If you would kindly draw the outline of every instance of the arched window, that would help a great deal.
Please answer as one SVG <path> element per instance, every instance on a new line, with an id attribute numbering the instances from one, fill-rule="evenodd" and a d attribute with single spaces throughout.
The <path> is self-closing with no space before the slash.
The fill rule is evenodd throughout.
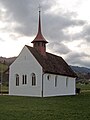
<path id="1" fill-rule="evenodd" d="M 36 86 L 36 77 L 35 73 L 30 74 L 32 75 L 32 86 Z"/>
<path id="2" fill-rule="evenodd" d="M 16 74 L 16 86 L 19 86 L 19 76 L 20 75 Z"/>
<path id="3" fill-rule="evenodd" d="M 57 87 L 57 76 L 55 76 L 55 87 Z"/>

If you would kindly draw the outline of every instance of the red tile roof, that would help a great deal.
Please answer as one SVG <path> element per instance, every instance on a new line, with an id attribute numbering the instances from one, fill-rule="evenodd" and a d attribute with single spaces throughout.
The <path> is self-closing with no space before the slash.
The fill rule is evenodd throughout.
<path id="1" fill-rule="evenodd" d="M 31 43 L 38 42 L 43 42 L 48 43 L 43 36 L 42 33 L 38 33 L 35 38 Z"/>
<path id="2" fill-rule="evenodd" d="M 46 73 L 56 74 L 61 75 L 73 77 L 78 77 L 76 75 L 71 68 L 64 60 L 63 58 L 56 55 L 50 53 L 46 53 L 46 57 L 45 57 L 42 55 L 34 48 L 26 45 L 26 46 L 30 51 L 39 63 L 42 67 L 43 68 L 43 72 Z"/>

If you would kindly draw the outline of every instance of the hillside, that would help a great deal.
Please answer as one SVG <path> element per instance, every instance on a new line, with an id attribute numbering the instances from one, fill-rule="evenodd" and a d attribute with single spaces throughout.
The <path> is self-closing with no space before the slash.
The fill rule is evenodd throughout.
<path id="1" fill-rule="evenodd" d="M 72 66 L 70 66 L 73 70 L 74 71 L 80 73 L 90 73 L 90 69 L 85 67 Z"/>
<path id="2" fill-rule="evenodd" d="M 76 82 L 81 81 L 83 83 L 84 83 L 88 84 L 90 80 L 90 69 L 88 68 L 75 66 L 71 66 L 72 69 L 77 75 L 78 76 L 76 80 L 78 81 Z"/>
<path id="3" fill-rule="evenodd" d="M 3 64 L 10 65 L 16 58 L 17 57 L 12 57 L 8 58 L 4 57 L 0 57 L 0 63 L 5 63 Z"/>

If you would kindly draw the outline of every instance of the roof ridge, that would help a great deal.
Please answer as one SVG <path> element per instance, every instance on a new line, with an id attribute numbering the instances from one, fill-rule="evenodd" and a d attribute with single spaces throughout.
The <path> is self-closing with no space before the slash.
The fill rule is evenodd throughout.
<path id="1" fill-rule="evenodd" d="M 63 58 L 61 56 L 54 54 L 47 52 L 45 53 L 48 54 L 58 57 Z"/>

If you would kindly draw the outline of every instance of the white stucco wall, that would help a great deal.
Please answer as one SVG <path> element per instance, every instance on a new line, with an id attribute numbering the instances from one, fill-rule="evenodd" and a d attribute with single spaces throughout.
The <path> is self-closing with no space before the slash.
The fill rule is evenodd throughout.
<path id="1" fill-rule="evenodd" d="M 56 96 L 71 95 L 75 95 L 75 78 L 69 77 L 68 78 L 67 86 L 66 83 L 67 76 L 65 77 L 66 76 L 62 76 L 58 75 L 57 78 L 57 85 L 55 88 L 55 77 L 56 75 L 49 74 L 45 74 L 43 76 L 43 84 L 44 82 L 43 86 L 44 84 L 43 89 L 43 95 L 44 97 L 51 96 Z M 47 77 L 49 75 L 49 79 L 48 81 Z"/>
<path id="2" fill-rule="evenodd" d="M 39 63 L 38 63 L 34 57 L 30 52 L 26 46 L 25 46 L 21 52 L 18 57 L 12 64 L 10 67 L 9 76 L 9 95 L 13 95 L 28 96 L 34 96 L 41 97 L 42 85 L 41 87 L 42 81 L 41 82 L 42 78 L 42 68 Z M 32 82 L 31 77 L 32 79 L 31 74 L 34 73 L 35 73 L 36 77 L 36 84 L 37 82 L 36 86 L 32 86 Z M 22 81 L 22 75 L 26 75 L 25 74 L 27 75 L 27 84 L 24 84 L 23 86 Z M 19 86 L 16 86 L 15 74 L 18 74 L 20 78 L 18 79 L 20 79 Z"/>

